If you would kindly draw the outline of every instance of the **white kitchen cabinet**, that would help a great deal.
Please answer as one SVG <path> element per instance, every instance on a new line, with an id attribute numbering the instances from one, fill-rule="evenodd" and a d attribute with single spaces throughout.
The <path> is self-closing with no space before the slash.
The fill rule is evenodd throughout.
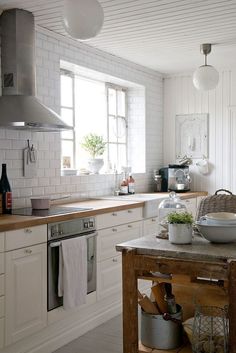
<path id="1" fill-rule="evenodd" d="M 41 244 L 6 252 L 6 285 L 5 316 L 5 335 L 6 345 L 13 343 L 38 331 L 47 325 L 47 307 L 46 303 L 47 297 L 47 251 L 46 244 Z"/>
<path id="2" fill-rule="evenodd" d="M 128 210 L 115 212 L 115 215 L 111 213 L 97 216 L 97 225 L 98 229 L 97 246 L 97 296 L 98 300 L 108 297 L 114 296 L 114 300 L 121 298 L 122 282 L 122 259 L 120 253 L 116 252 L 115 248 L 116 244 L 141 237 L 143 228 L 142 221 L 142 208 Z"/>
<path id="3" fill-rule="evenodd" d="M 97 269 L 98 274 L 97 287 L 97 294 L 98 300 L 108 297 L 108 296 L 112 296 L 118 294 L 121 296 L 122 286 L 122 257 L 120 256 L 116 256 L 100 262 L 98 262 Z"/>
<path id="4" fill-rule="evenodd" d="M 137 222 L 133 222 L 125 225 L 115 226 L 111 228 L 103 229 L 98 231 L 97 248 L 97 260 L 100 261 L 116 256 L 121 256 L 117 252 L 115 248 L 116 244 L 130 240 L 135 239 L 142 236 L 142 220 Z"/>
<path id="5" fill-rule="evenodd" d="M 46 243 L 47 241 L 47 225 L 45 224 L 46 225 L 42 225 L 15 230 L 6 232 L 5 245 L 5 250 L 7 251 L 25 247 L 42 243 Z"/>
<path id="6" fill-rule="evenodd" d="M 158 234 L 159 228 L 158 217 L 151 217 L 153 218 L 145 219 L 143 222 L 143 235 L 146 236 L 156 236 Z"/>
<path id="7" fill-rule="evenodd" d="M 97 230 L 101 229 L 117 226 L 119 225 L 137 221 L 142 220 L 142 207 L 138 207 L 140 208 L 132 208 L 125 210 L 108 213 L 102 214 L 97 216 L 96 218 Z"/>

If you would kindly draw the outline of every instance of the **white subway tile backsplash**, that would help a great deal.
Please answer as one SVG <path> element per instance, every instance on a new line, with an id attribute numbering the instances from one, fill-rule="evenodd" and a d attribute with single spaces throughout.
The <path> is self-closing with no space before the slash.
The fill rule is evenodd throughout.
<path id="1" fill-rule="evenodd" d="M 135 135 L 137 140 L 131 147 L 135 156 L 137 146 L 141 144 L 144 130 L 146 132 L 146 161 L 147 171 L 162 167 L 162 116 L 163 112 L 162 105 L 162 90 L 163 84 L 161 75 L 155 72 L 83 44 L 75 41 L 73 46 L 71 41 L 59 35 L 58 39 L 43 30 L 38 29 L 36 33 L 36 66 L 37 96 L 43 103 L 56 111 L 60 113 L 60 59 L 79 65 L 141 85 L 143 88 L 130 89 L 128 103 L 132 127 L 135 127 Z M 61 164 L 60 155 L 60 133 L 40 133 L 29 131 L 19 131 L 7 129 L 0 129 L 0 163 L 7 163 L 8 175 L 13 189 L 14 207 L 24 207 L 30 205 L 30 196 L 49 195 L 59 195 L 67 193 L 83 198 L 99 196 L 106 194 L 113 193 L 115 182 L 114 175 L 97 175 L 60 177 L 60 168 Z M 28 138 L 37 150 L 37 178 L 23 178 L 23 168 L 22 151 L 27 145 Z M 151 174 L 135 174 L 136 184 L 136 190 L 149 191 L 151 180 Z M 146 114 L 146 124 L 143 123 L 143 114 Z M 146 102 L 144 105 L 144 93 L 146 98 Z"/>

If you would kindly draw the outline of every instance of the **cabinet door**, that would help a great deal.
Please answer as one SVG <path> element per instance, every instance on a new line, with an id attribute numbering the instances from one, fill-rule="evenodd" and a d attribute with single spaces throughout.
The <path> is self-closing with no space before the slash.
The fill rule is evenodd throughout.
<path id="1" fill-rule="evenodd" d="M 46 244 L 37 245 L 26 248 L 13 251 L 6 253 L 6 310 L 5 314 L 6 320 L 6 344 L 11 344 L 38 331 L 47 325 L 47 307 L 46 303 L 47 295 L 47 258 L 46 253 L 47 251 Z"/>
<path id="2" fill-rule="evenodd" d="M 97 260 L 100 261 L 113 257 L 118 255 L 115 248 L 116 244 L 141 237 L 142 233 L 142 221 L 138 221 L 140 222 L 135 222 L 124 225 L 112 227 L 112 228 L 105 229 L 98 231 L 97 248 Z"/>
<path id="3" fill-rule="evenodd" d="M 143 221 L 143 235 L 146 236 L 155 236 L 157 235 L 159 230 L 158 217 L 152 217 L 154 218 L 147 219 Z"/>
<path id="4" fill-rule="evenodd" d="M 98 263 L 97 268 L 97 294 L 98 300 L 111 296 L 119 296 L 121 300 L 122 284 L 122 258 L 120 255 Z"/>

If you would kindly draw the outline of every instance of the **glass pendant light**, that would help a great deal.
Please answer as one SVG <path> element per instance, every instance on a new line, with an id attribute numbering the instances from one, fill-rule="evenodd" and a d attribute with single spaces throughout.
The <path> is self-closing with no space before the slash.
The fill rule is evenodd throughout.
<path id="1" fill-rule="evenodd" d="M 212 66 L 211 65 L 207 65 L 207 56 L 211 51 L 211 44 L 201 44 L 200 49 L 201 53 L 205 55 L 205 63 L 196 70 L 193 75 L 193 83 L 195 87 L 199 90 L 203 90 L 205 91 L 213 89 L 216 87 L 219 81 L 219 74 L 217 70 Z"/>
<path id="2" fill-rule="evenodd" d="M 102 27 L 104 19 L 104 15 L 103 10 L 100 4 L 97 0 L 65 0 L 64 5 L 63 15 L 62 16 L 64 28 L 71 37 L 78 39 L 82 41 L 90 39 L 96 36 L 100 31 Z"/>

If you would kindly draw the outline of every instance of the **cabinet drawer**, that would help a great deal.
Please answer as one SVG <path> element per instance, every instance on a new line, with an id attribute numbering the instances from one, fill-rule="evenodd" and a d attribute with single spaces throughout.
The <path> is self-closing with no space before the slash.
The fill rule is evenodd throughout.
<path id="1" fill-rule="evenodd" d="M 4 302 L 5 297 L 3 296 L 1 296 L 0 299 L 0 318 L 4 317 L 4 304 L 5 300 Z"/>
<path id="2" fill-rule="evenodd" d="M 158 217 L 152 217 L 154 218 L 147 219 L 143 221 L 143 235 L 146 236 L 157 235 L 159 230 L 159 228 Z"/>
<path id="3" fill-rule="evenodd" d="M 6 273 L 5 272 L 4 257 L 6 255 L 4 253 L 0 253 L 0 274 Z"/>
<path id="4" fill-rule="evenodd" d="M 120 255 L 113 258 L 98 263 L 97 270 L 98 270 L 97 277 L 97 291 L 98 299 L 101 299 L 108 296 L 118 294 L 121 298 L 122 284 L 122 258 Z"/>
<path id="5" fill-rule="evenodd" d="M 0 233 L 0 253 L 4 251 L 4 236 L 5 234 L 4 233 Z"/>
<path id="6" fill-rule="evenodd" d="M 4 344 L 4 318 L 1 318 L 0 321 L 0 349 L 3 348 Z"/>
<path id="7" fill-rule="evenodd" d="M 98 262 L 114 256 L 118 256 L 115 248 L 116 244 L 130 240 L 138 238 L 142 236 L 142 221 L 138 221 L 140 222 L 135 222 L 119 226 L 116 226 L 112 228 L 105 229 L 98 231 L 97 248 L 97 256 Z"/>
<path id="8" fill-rule="evenodd" d="M 4 275 L 0 275 L 0 296 L 4 295 L 5 293 L 5 286 L 4 279 L 5 279 Z"/>
<path id="9" fill-rule="evenodd" d="M 5 242 L 6 246 L 6 250 L 12 250 L 20 248 L 37 244 L 42 243 L 47 241 L 47 225 L 42 225 L 38 226 L 30 227 L 27 228 L 11 231 L 6 232 Z"/>
<path id="10" fill-rule="evenodd" d="M 100 215 L 97 216 L 97 229 L 101 229 L 119 225 L 132 222 L 137 221 L 142 219 L 142 209 L 141 207 L 139 208 L 135 208 L 109 213 L 104 214 Z"/>

